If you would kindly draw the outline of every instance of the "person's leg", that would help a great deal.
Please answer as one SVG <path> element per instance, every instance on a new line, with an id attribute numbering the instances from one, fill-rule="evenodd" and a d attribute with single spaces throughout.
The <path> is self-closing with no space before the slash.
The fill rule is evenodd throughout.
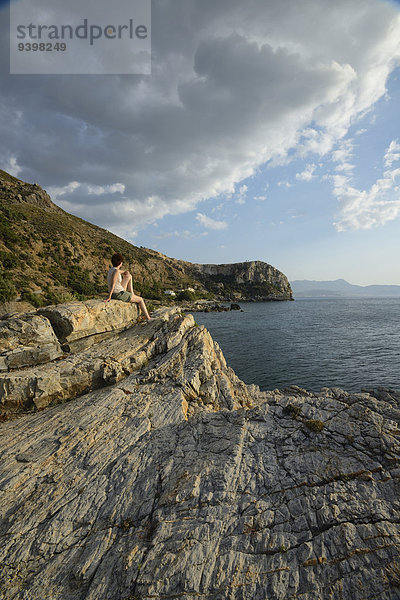
<path id="1" fill-rule="evenodd" d="M 125 271 L 122 275 L 122 279 L 121 284 L 124 289 L 125 290 L 131 292 L 133 295 L 132 278 L 131 274 L 127 271 Z"/>
<path id="2" fill-rule="evenodd" d="M 135 303 L 139 304 L 141 310 L 145 317 L 148 321 L 152 319 L 151 318 L 147 310 L 144 300 L 139 296 L 134 295 L 136 294 L 132 294 L 132 297 L 130 301 L 131 303 Z"/>

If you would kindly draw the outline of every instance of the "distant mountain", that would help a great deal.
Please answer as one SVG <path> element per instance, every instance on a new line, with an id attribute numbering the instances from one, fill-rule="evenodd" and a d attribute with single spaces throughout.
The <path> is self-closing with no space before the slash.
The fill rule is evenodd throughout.
<path id="1" fill-rule="evenodd" d="M 333 281 L 295 280 L 290 282 L 293 292 L 295 298 L 308 297 L 400 297 L 400 285 L 373 285 L 365 286 L 353 285 L 343 279 L 338 279 Z"/>

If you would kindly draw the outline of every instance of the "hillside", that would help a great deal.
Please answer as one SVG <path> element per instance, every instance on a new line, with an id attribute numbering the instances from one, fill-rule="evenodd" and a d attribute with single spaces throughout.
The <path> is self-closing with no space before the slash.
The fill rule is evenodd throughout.
<path id="1" fill-rule="evenodd" d="M 75 298 L 82 299 L 106 295 L 105 275 L 109 266 L 111 255 L 117 251 L 123 253 L 126 267 L 133 273 L 134 287 L 145 297 L 151 299 L 162 299 L 166 289 L 178 290 L 190 287 L 196 290 L 198 297 L 204 297 L 249 299 L 254 297 L 261 299 L 288 300 L 292 296 L 287 277 L 266 263 L 257 263 L 257 276 L 252 276 L 254 263 L 240 263 L 239 269 L 227 277 L 223 268 L 220 275 L 208 275 L 203 266 L 172 259 L 152 250 L 135 246 L 104 229 L 89 223 L 66 212 L 52 202 L 48 194 L 39 185 L 26 183 L 0 170 L 0 262 L 3 267 L 0 279 L 0 302 L 19 296 L 37 305 L 63 302 Z"/>
<path id="2" fill-rule="evenodd" d="M 296 280 L 291 282 L 292 289 L 296 297 L 400 297 L 400 285 L 372 285 L 364 286 L 349 284 L 344 278 L 332 281 L 322 281 Z"/>

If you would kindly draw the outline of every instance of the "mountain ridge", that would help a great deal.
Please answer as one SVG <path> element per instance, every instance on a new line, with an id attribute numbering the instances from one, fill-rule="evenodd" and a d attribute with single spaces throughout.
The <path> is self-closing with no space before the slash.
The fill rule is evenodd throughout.
<path id="1" fill-rule="evenodd" d="M 325 297 L 329 296 L 338 297 L 400 297 L 400 285 L 382 285 L 376 284 L 364 286 L 351 284 L 341 277 L 340 279 L 323 281 L 313 280 L 292 280 L 290 283 L 295 297 Z"/>
<path id="2" fill-rule="evenodd" d="M 133 273 L 134 289 L 148 299 L 165 300 L 164 292 L 168 289 L 178 292 L 190 288 L 195 290 L 197 297 L 208 299 L 263 300 L 292 300 L 292 291 L 285 275 L 267 263 L 256 261 L 213 266 L 213 272 L 204 266 L 168 257 L 154 250 L 135 246 L 106 230 L 68 213 L 53 203 L 49 195 L 37 184 L 26 183 L 0 169 L 0 263 L 3 268 L 0 280 L 0 301 L 10 300 L 19 295 L 36 306 L 47 304 L 56 304 L 76 299 L 82 300 L 106 295 L 107 291 L 105 275 L 110 264 L 110 258 L 114 252 L 121 252 L 124 257 L 124 266 Z"/>

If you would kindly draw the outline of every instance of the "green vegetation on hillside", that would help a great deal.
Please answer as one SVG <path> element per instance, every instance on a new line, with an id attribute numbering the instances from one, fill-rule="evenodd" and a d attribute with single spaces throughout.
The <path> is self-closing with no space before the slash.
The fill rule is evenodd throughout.
<path id="1" fill-rule="evenodd" d="M 44 304 L 94 297 L 103 297 L 107 295 L 106 276 L 112 254 L 118 251 L 124 255 L 124 267 L 132 273 L 135 291 L 150 299 L 164 299 L 164 290 L 171 288 L 177 290 L 196 284 L 182 269 L 176 267 L 171 260 L 153 251 L 136 247 L 108 231 L 67 213 L 52 203 L 47 194 L 38 186 L 25 183 L 0 170 L 0 265 L 2 273 L 0 280 L 0 302 L 10 301 L 18 296 L 36 306 Z"/>

